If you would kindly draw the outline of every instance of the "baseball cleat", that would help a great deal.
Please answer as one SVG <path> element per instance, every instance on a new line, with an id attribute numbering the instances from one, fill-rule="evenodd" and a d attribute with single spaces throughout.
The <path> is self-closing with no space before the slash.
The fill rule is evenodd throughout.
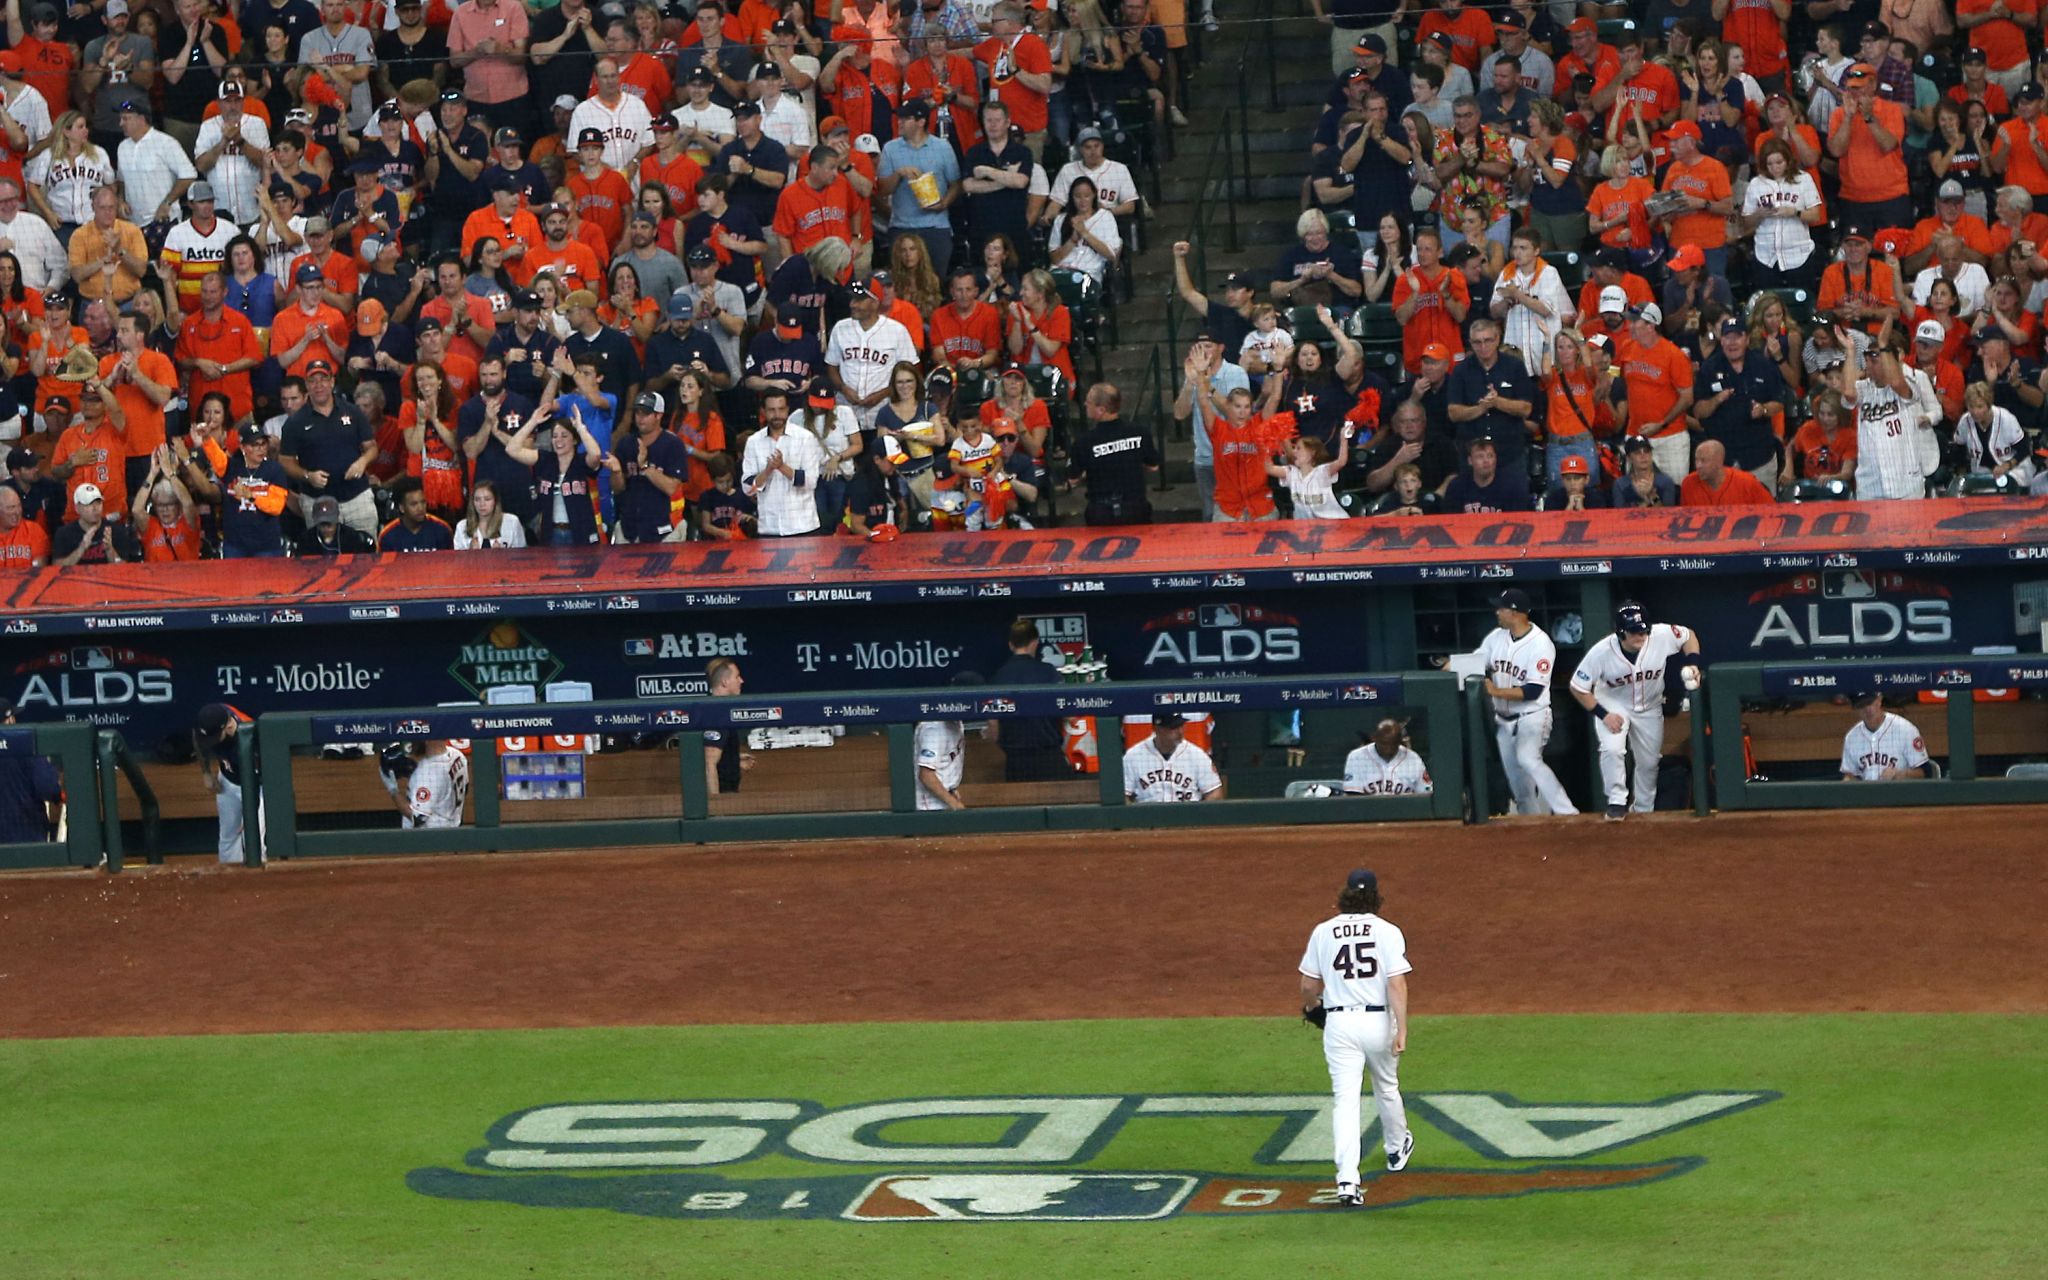
<path id="1" fill-rule="evenodd" d="M 1364 1203 L 1364 1197 L 1357 1183 L 1339 1183 L 1337 1189 L 1337 1204 L 1341 1207 L 1362 1207 Z"/>
<path id="2" fill-rule="evenodd" d="M 1402 1146 L 1398 1152 L 1389 1152 L 1387 1158 L 1387 1167 L 1390 1172 L 1398 1172 L 1404 1169 L 1408 1164 L 1415 1145 L 1412 1131 L 1404 1136 Z"/>
<path id="3" fill-rule="evenodd" d="M 1611 822 L 1619 822 L 1625 819 L 1627 812 L 1626 806 L 1619 804 L 1609 804 L 1605 811 L 1605 820 Z"/>

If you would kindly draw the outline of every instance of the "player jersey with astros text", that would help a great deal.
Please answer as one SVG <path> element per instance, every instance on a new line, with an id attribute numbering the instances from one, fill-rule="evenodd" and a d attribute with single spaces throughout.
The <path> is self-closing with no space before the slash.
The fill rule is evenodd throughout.
<path id="1" fill-rule="evenodd" d="M 1642 646 L 1632 658 L 1622 646 L 1622 637 L 1618 632 L 1593 647 L 1579 663 L 1570 685 L 1580 692 L 1593 693 L 1604 711 L 1640 711 L 1661 710 L 1666 678 L 1666 667 L 1671 657 L 1681 652 L 1690 633 L 1683 627 L 1660 623 L 1653 625 Z"/>
<path id="2" fill-rule="evenodd" d="M 1410 972 L 1402 930 L 1372 913 L 1338 915 L 1315 926 L 1299 966 L 1299 973 L 1323 981 L 1322 1004 L 1327 1008 L 1360 1006 L 1387 1008 L 1389 978 Z"/>
<path id="3" fill-rule="evenodd" d="M 1868 780 L 1878 780 L 1887 768 L 1918 768 L 1925 765 L 1929 759 L 1922 736 L 1915 726 L 1896 714 L 1886 713 L 1874 731 L 1860 720 L 1846 733 L 1840 767 L 1842 774 Z"/>
<path id="4" fill-rule="evenodd" d="M 917 768 L 934 770 L 942 787 L 957 792 L 964 774 L 964 725 L 957 721 L 927 721 L 916 724 L 914 739 Z M 920 782 L 916 790 L 917 809 L 922 810 L 941 810 L 949 807 Z"/>
<path id="5" fill-rule="evenodd" d="M 1939 401 L 1924 373 L 1906 368 L 1905 375 L 1913 394 L 1909 397 L 1869 379 L 1859 380 L 1855 387 L 1858 434 L 1858 453 L 1855 477 L 1858 499 L 1923 497 L 1923 480 L 1930 468 L 1925 464 L 1921 436 L 1932 442 L 1932 430 L 1942 417 Z"/>
<path id="6" fill-rule="evenodd" d="M 1373 745 L 1364 745 L 1350 752 L 1346 759 L 1343 778 L 1344 794 L 1371 795 L 1432 794 L 1433 785 L 1422 759 L 1406 746 L 1399 747 L 1394 757 L 1388 761 Z"/>
<path id="7" fill-rule="evenodd" d="M 426 828 L 448 828 L 460 826 L 470 778 L 468 759 L 452 747 L 446 747 L 440 754 L 421 760 L 415 768 L 409 782 L 414 826 Z"/>
<path id="8" fill-rule="evenodd" d="M 1156 738 L 1149 738 L 1124 752 L 1123 758 L 1124 792 L 1140 803 L 1194 802 L 1222 785 L 1209 754 L 1183 740 L 1169 757 L 1161 757 Z"/>
<path id="9" fill-rule="evenodd" d="M 1525 701 L 1491 698 L 1496 714 L 1509 717 L 1549 707 L 1550 684 L 1556 657 L 1555 646 L 1543 629 L 1533 624 L 1518 640 L 1505 628 L 1497 628 L 1486 637 L 1478 650 L 1493 684 L 1500 687 L 1540 686 L 1540 691 L 1535 698 Z"/>
<path id="10" fill-rule="evenodd" d="M 827 364 L 837 369 L 847 389 L 854 395 L 865 396 L 885 387 L 897 363 L 917 364 L 921 358 L 903 325 L 887 316 L 880 316 L 872 328 L 864 329 L 851 317 L 839 321 L 832 329 L 825 358 Z"/>

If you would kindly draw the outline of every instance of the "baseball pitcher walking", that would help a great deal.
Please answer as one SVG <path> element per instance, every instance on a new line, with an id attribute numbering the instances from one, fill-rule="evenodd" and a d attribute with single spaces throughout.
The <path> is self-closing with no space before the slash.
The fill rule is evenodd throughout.
<path id="1" fill-rule="evenodd" d="M 1573 698 L 1594 716 L 1608 821 L 1622 821 L 1629 809 L 1630 792 L 1624 754 L 1634 751 L 1634 810 L 1645 814 L 1654 808 L 1657 773 L 1663 742 L 1666 667 L 1671 658 L 1682 651 L 1690 659 L 1681 675 L 1687 689 L 1698 688 L 1700 646 L 1696 634 L 1678 625 L 1648 623 L 1643 605 L 1630 601 L 1617 608 L 1615 633 L 1589 650 L 1574 673 L 1570 686 Z"/>
<path id="2" fill-rule="evenodd" d="M 1376 915 L 1382 904 L 1375 873 L 1362 869 L 1351 871 L 1337 904 L 1338 914 L 1314 928 L 1299 966 L 1302 1018 L 1321 1029 L 1334 1100 L 1333 1127 L 1338 1203 L 1353 1208 L 1364 1204 L 1360 1180 L 1361 1110 L 1360 1091 L 1364 1074 L 1370 1071 L 1390 1172 L 1406 1168 L 1414 1146 L 1398 1084 L 1399 1056 L 1405 1051 L 1408 1023 L 1407 960 L 1402 930 Z"/>
<path id="3" fill-rule="evenodd" d="M 1526 592 L 1510 587 L 1492 600 L 1498 626 L 1481 643 L 1478 653 L 1485 663 L 1484 691 L 1491 700 L 1496 724 L 1496 738 L 1503 767 L 1519 814 L 1575 815 L 1578 811 L 1542 755 L 1553 725 L 1549 691 L 1557 652 L 1551 638 L 1530 619 L 1532 604 Z"/>

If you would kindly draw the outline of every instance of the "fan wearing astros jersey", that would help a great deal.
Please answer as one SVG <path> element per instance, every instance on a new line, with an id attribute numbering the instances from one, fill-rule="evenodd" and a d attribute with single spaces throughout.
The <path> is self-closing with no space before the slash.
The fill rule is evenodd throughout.
<path id="1" fill-rule="evenodd" d="M 1348 754 L 1344 767 L 1343 792 L 1348 795 L 1430 795 L 1434 788 L 1422 758 L 1404 744 L 1405 726 L 1395 718 L 1382 719 L 1370 737 L 1360 732 L 1366 743 Z"/>
<path id="2" fill-rule="evenodd" d="M 1839 768 L 1845 780 L 1871 782 L 1915 780 L 1926 776 L 1930 761 L 1921 732 L 1909 721 L 1884 709 L 1882 696 L 1874 691 L 1861 691 L 1851 695 L 1851 706 L 1857 710 L 1859 720 L 1846 734 Z"/>
<path id="3" fill-rule="evenodd" d="M 1123 757 L 1125 799 L 1138 803 L 1174 803 L 1207 801 L 1222 798 L 1224 787 L 1208 753 L 1184 740 L 1184 718 L 1177 713 L 1165 712 L 1154 717 L 1152 736 L 1126 751 Z"/>

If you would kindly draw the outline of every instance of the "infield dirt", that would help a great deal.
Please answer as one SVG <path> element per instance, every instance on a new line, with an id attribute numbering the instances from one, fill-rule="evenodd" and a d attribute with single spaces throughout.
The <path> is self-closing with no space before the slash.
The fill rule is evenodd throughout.
<path id="1" fill-rule="evenodd" d="M 1637 817 L 1618 827 L 1589 820 L 1027 836 L 303 862 L 232 872 L 195 861 L 120 874 L 58 873 L 0 879 L 0 1034 L 16 1037 L 846 1021 L 1259 1015 L 1289 1010 L 1300 945 L 1353 865 L 1372 866 L 1411 944 L 1417 1012 L 2048 1012 L 2048 864 L 2041 857 L 2042 808 Z"/>

